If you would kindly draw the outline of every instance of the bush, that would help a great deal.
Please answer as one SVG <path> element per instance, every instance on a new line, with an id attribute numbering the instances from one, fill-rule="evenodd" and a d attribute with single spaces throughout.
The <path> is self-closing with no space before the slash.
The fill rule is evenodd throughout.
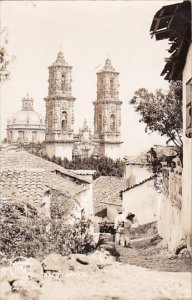
<path id="1" fill-rule="evenodd" d="M 11 202 L 3 204 L 1 210 L 1 216 L 2 216 L 0 228 L 1 232 L 0 252 L 8 257 L 7 258 L 20 256 L 31 257 L 41 257 L 47 254 L 53 253 L 58 253 L 63 255 L 67 255 L 71 253 L 84 253 L 93 249 L 93 237 L 88 233 L 89 223 L 87 220 L 82 225 L 80 221 L 73 226 L 64 224 L 63 219 L 54 219 L 48 220 L 38 214 L 37 210 L 33 206 L 28 203 L 24 203 L 16 201 L 15 202 Z M 50 225 L 50 229 L 48 232 L 47 227 L 48 223 Z M 82 228 L 86 228 L 87 229 L 83 232 Z"/>

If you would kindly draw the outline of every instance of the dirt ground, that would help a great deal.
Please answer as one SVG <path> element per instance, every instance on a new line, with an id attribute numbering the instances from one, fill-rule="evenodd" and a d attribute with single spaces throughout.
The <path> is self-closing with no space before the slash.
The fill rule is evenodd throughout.
<path id="1" fill-rule="evenodd" d="M 116 300 L 168 300 L 172 299 L 183 300 L 191 300 L 191 274 L 188 272 L 160 272 L 152 271 L 139 267 L 127 264 L 116 263 L 111 266 L 109 266 L 102 270 L 86 275 L 84 278 L 80 277 L 68 278 L 63 282 L 48 281 L 44 283 L 40 300 Z"/>
<path id="2" fill-rule="evenodd" d="M 191 259 L 186 255 L 182 256 L 172 257 L 165 247 L 158 238 L 146 238 L 136 239 L 131 242 L 132 248 L 124 248 L 120 246 L 117 249 L 119 255 L 118 259 L 111 264 L 107 265 L 102 268 L 91 268 L 91 265 L 81 264 L 80 271 L 76 269 L 64 273 L 61 278 L 55 277 L 43 277 L 41 288 L 38 289 L 35 297 L 32 290 L 32 295 L 28 294 L 22 294 L 20 295 L 15 293 L 0 300 L 192 300 L 192 279 L 191 275 L 192 265 Z"/>
<path id="3" fill-rule="evenodd" d="M 118 251 L 120 255 L 118 260 L 123 263 L 127 263 L 133 265 L 139 266 L 153 270 L 169 272 L 192 272 L 192 261 L 191 257 L 182 256 L 172 256 L 162 244 L 159 238 L 153 240 L 153 238 L 146 238 L 142 239 L 132 240 L 132 248 L 118 247 Z"/>
<path id="4" fill-rule="evenodd" d="M 124 248 L 120 246 L 117 249 L 120 255 L 117 262 L 110 266 L 106 266 L 104 269 L 91 273 L 85 273 L 80 276 L 69 278 L 65 278 L 63 283 L 48 282 L 43 285 L 41 300 L 102 300 L 188 300 L 192 299 L 192 279 L 191 274 L 192 266 L 191 259 L 186 257 L 170 259 L 171 256 L 161 244 L 158 239 L 154 241 L 146 238 L 132 241 L 132 248 Z"/>

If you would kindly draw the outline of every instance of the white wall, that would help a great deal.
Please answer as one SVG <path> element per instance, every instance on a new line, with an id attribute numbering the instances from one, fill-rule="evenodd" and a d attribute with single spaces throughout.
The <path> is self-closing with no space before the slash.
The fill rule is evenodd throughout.
<path id="1" fill-rule="evenodd" d="M 182 189 L 183 191 L 182 220 L 182 224 L 185 237 L 187 241 L 188 248 L 192 254 L 192 185 L 191 187 L 192 181 L 192 138 L 188 138 L 185 136 L 186 120 L 186 82 L 188 82 L 192 76 L 192 43 L 191 45 L 188 54 L 186 62 L 183 73 L 183 133 L 184 131 L 183 138 L 183 185 Z"/>
<path id="2" fill-rule="evenodd" d="M 183 236 L 182 232 L 181 217 L 181 211 L 175 206 L 173 206 L 170 200 L 167 196 L 162 194 L 161 197 L 161 201 L 160 214 L 158 222 L 158 232 L 161 237 L 167 242 L 169 251 L 174 251 L 180 242 Z"/>
<path id="3" fill-rule="evenodd" d="M 78 202 L 80 203 L 81 209 L 84 209 L 85 211 L 85 217 L 93 221 L 94 216 L 93 211 L 93 196 L 92 183 L 85 183 L 86 190 L 85 191 L 80 193 L 77 197 Z M 92 225 L 91 231 L 93 231 L 93 227 Z"/>
<path id="4" fill-rule="evenodd" d="M 132 186 L 141 182 L 144 180 L 145 180 L 151 176 L 152 176 L 152 174 L 147 168 L 147 166 L 143 165 L 138 165 L 129 164 L 125 165 L 125 171 L 124 178 L 128 179 L 129 185 L 130 186 Z"/>
<path id="5" fill-rule="evenodd" d="M 59 157 L 63 158 L 65 157 L 68 158 L 70 160 L 72 160 L 72 151 L 73 143 L 46 143 L 46 152 L 49 158 L 52 158 L 53 155 L 57 156 L 55 157 Z"/>
<path id="6" fill-rule="evenodd" d="M 123 209 L 127 212 L 131 212 L 135 214 L 140 225 L 152 222 L 157 220 L 158 219 L 159 197 L 158 193 L 155 191 L 154 186 L 153 179 L 142 184 L 127 191 L 123 192 Z"/>
<path id="7" fill-rule="evenodd" d="M 120 158 L 121 154 L 120 156 L 120 150 L 121 144 L 111 144 L 113 143 L 109 144 L 111 143 L 107 144 L 107 143 L 102 146 L 100 147 L 104 147 L 104 153 L 102 153 L 106 156 L 111 158 L 115 160 L 119 158 Z"/>

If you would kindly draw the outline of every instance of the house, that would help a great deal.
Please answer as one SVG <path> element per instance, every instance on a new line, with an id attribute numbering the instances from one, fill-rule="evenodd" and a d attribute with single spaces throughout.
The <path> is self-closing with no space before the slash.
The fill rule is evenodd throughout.
<path id="1" fill-rule="evenodd" d="M 6 149 L 0 151 L 0 161 L 1 165 L 0 174 L 0 193 L 2 197 L 18 199 L 21 199 L 32 203 L 38 207 L 39 211 L 43 211 L 48 218 L 51 212 L 49 212 L 52 202 L 60 199 L 66 208 L 66 212 L 75 217 L 81 217 L 82 212 L 84 213 L 85 217 L 93 220 L 92 182 L 93 181 L 87 179 L 51 162 L 19 149 L 11 147 L 7 147 Z"/>
<path id="2" fill-rule="evenodd" d="M 121 178 L 113 176 L 100 176 L 100 177 L 93 181 L 93 201 L 94 205 L 95 227 L 97 230 L 98 223 L 104 218 L 109 222 L 114 222 L 115 218 L 120 210 L 122 210 L 122 201 L 119 193 L 123 189 L 127 188 L 128 187 L 128 183 L 126 179 Z"/>
<path id="3" fill-rule="evenodd" d="M 162 236 L 167 242 L 170 250 L 172 250 L 178 245 L 179 241 L 177 237 L 179 228 L 180 235 L 179 238 L 185 238 L 188 250 L 192 253 L 192 191 L 191 187 L 192 177 L 192 166 L 191 162 L 192 158 L 192 116 L 191 112 L 192 102 L 192 56 L 191 23 L 191 1 L 183 1 L 183 2 L 170 5 L 164 6 L 156 13 L 153 19 L 150 31 L 156 38 L 156 40 L 168 39 L 171 45 L 168 51 L 171 55 L 166 61 L 165 67 L 161 75 L 165 75 L 165 80 L 174 81 L 181 80 L 183 87 L 183 163 L 182 178 L 180 173 L 180 178 L 182 181 L 182 198 L 180 206 L 172 204 L 177 202 L 175 202 L 172 196 L 175 193 L 169 192 L 170 197 L 165 197 L 162 203 L 161 212 L 165 217 L 160 220 L 159 225 Z M 169 186 L 169 190 L 174 191 L 175 186 L 174 182 L 171 186 L 171 181 L 168 181 Z M 178 180 L 177 170 L 175 170 L 175 180 Z M 170 214 L 166 213 L 168 205 Z M 166 223 L 166 230 L 163 231 L 163 227 Z M 166 175 L 164 180 L 166 181 Z"/>
<path id="4" fill-rule="evenodd" d="M 157 192 L 154 187 L 154 176 L 150 176 L 144 180 L 125 189 L 120 192 L 120 195 L 122 199 L 122 206 L 125 213 L 131 212 L 134 213 L 137 218 L 140 225 L 141 225 L 157 221 L 158 217 L 159 203 L 158 198 L 159 200 L 159 196 Z"/>
<path id="5" fill-rule="evenodd" d="M 159 204 L 159 195 L 154 187 L 154 174 L 152 173 L 151 164 L 148 159 L 147 155 L 148 151 L 146 151 L 137 155 L 125 158 L 125 170 L 124 177 L 128 183 L 128 187 L 120 191 L 120 196 L 122 200 L 122 207 L 125 212 L 131 212 L 135 214 L 138 220 L 141 225 L 152 222 L 157 221 L 158 216 Z"/>

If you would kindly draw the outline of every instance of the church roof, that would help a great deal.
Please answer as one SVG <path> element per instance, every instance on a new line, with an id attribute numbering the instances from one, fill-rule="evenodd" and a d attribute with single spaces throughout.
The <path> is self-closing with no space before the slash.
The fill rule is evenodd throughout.
<path id="1" fill-rule="evenodd" d="M 101 71 L 97 72 L 97 74 L 107 72 L 118 73 L 119 74 L 112 65 L 111 62 L 111 61 L 108 57 L 105 62 L 105 64 L 103 68 L 102 67 Z"/>
<path id="2" fill-rule="evenodd" d="M 29 127 L 32 125 L 37 125 L 42 127 L 46 127 L 44 125 L 44 121 L 42 116 L 38 113 L 34 111 L 25 111 L 21 110 L 21 111 L 14 113 L 10 119 L 8 121 L 8 125 L 12 125 L 16 127 L 16 126 L 20 125 L 24 125 Z"/>
<path id="3" fill-rule="evenodd" d="M 64 66 L 70 68 L 72 68 L 67 62 L 64 58 L 64 56 L 62 52 L 60 51 L 57 56 L 56 61 L 49 67 L 56 66 Z"/>
<path id="4" fill-rule="evenodd" d="M 31 126 L 39 126 L 39 129 L 45 129 L 45 123 L 43 117 L 38 112 L 34 111 L 33 106 L 33 99 L 29 97 L 28 93 L 26 98 L 25 96 L 22 100 L 22 109 L 19 111 L 13 114 L 9 120 L 8 118 L 8 128 L 10 125 L 16 127 L 23 125 L 25 126 L 26 127 L 24 128 L 29 127 L 29 130 Z"/>
<path id="5" fill-rule="evenodd" d="M 104 209 L 109 205 L 121 206 L 122 205 L 122 201 L 120 195 L 120 191 L 126 189 L 128 186 L 128 181 L 125 179 L 113 176 L 101 176 L 94 181 L 93 182 L 93 196 L 94 210 L 94 214 L 96 214 L 100 211 Z"/>

